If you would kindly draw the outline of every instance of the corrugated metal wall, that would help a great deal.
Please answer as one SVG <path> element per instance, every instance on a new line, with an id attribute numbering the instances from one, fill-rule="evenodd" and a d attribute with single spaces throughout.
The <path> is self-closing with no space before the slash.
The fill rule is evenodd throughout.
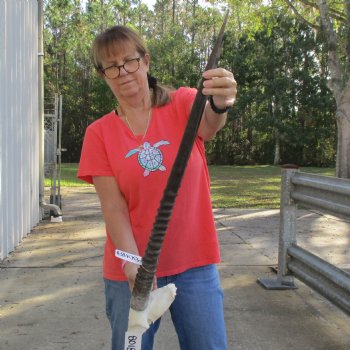
<path id="1" fill-rule="evenodd" d="M 7 256 L 40 219 L 39 200 L 39 127 L 38 104 L 38 5 L 37 0 L 0 0 L 0 260 Z"/>

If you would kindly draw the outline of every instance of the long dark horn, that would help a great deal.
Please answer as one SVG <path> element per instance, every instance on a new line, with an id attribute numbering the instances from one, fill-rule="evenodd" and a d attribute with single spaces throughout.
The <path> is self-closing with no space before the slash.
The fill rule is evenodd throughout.
<path id="1" fill-rule="evenodd" d="M 157 268 L 158 259 L 176 198 L 187 163 L 190 156 L 197 132 L 207 99 L 202 93 L 204 79 L 202 77 L 183 136 L 179 149 L 165 188 L 148 244 L 142 261 L 142 265 L 138 271 L 132 294 L 131 303 L 131 308 L 138 311 L 143 311 L 147 306 L 147 302 L 152 288 L 154 276 Z M 217 39 L 205 69 L 208 70 L 216 67 L 222 49 L 224 32 L 228 16 L 227 12 Z"/>

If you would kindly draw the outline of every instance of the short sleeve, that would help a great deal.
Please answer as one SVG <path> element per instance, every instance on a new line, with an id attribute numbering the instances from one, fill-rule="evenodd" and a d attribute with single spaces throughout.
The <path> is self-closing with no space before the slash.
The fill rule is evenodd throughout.
<path id="1" fill-rule="evenodd" d="M 97 132 L 100 130 L 94 130 L 97 128 L 92 128 L 93 124 L 87 128 L 84 139 L 82 149 L 77 176 L 78 178 L 91 184 L 93 184 L 93 176 L 114 176 L 109 163 L 105 145 L 101 132 Z"/>

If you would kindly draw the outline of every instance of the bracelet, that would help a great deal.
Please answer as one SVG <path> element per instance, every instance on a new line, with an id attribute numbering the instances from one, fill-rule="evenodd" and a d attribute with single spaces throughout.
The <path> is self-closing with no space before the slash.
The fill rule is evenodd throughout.
<path id="1" fill-rule="evenodd" d="M 227 112 L 230 107 L 228 106 L 227 106 L 224 108 L 219 108 L 215 105 L 212 94 L 209 99 L 210 105 L 213 111 L 218 114 L 222 114 Z"/>

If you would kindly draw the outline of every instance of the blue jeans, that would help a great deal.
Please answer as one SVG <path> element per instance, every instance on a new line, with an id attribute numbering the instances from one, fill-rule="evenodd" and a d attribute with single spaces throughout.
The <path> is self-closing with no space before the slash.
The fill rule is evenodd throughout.
<path id="1" fill-rule="evenodd" d="M 180 347 L 183 350 L 227 350 L 226 333 L 223 310 L 223 293 L 221 289 L 218 272 L 215 265 L 207 265 L 202 267 L 190 269 L 180 274 L 167 277 L 158 278 L 157 283 L 159 288 L 171 283 L 175 284 L 177 288 L 177 295 L 169 310 L 178 336 Z M 106 313 L 112 327 L 112 350 L 124 350 L 124 341 L 125 333 L 127 329 L 130 304 L 130 291 L 127 282 L 105 280 Z M 142 342 L 142 350 L 152 350 L 153 346 L 154 336 L 160 325 L 160 319 L 154 323 L 150 327 L 143 335 Z"/>

